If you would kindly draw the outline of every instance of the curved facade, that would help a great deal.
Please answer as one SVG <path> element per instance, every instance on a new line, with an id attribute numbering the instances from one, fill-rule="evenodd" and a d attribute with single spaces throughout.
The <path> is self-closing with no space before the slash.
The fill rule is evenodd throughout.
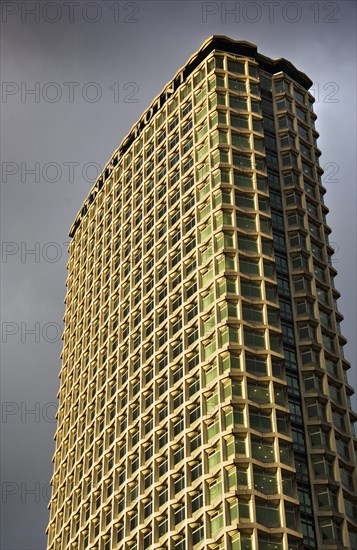
<path id="1" fill-rule="evenodd" d="M 311 94 L 307 91 L 312 82 L 285 60 L 272 60 L 258 53 L 255 45 L 214 36 L 183 67 L 143 115 L 111 159 L 86 200 L 71 229 L 61 381 L 47 550 L 87 549 L 254 550 L 340 549 L 357 547 L 355 422 L 349 399 L 353 391 L 345 377 L 349 365 L 342 354 L 345 341 L 338 326 L 343 316 L 337 311 L 333 261 L 322 188 Z"/>

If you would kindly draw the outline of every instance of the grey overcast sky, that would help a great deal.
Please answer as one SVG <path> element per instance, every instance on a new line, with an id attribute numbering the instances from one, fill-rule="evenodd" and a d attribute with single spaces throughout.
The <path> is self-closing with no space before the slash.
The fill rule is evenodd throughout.
<path id="1" fill-rule="evenodd" d="M 338 305 L 345 318 L 342 329 L 349 342 L 345 349 L 347 359 L 351 362 L 350 383 L 356 387 L 356 82 L 356 5 L 354 1 L 262 1 L 218 2 L 186 1 L 83 1 L 64 2 L 3 1 L 1 6 L 2 124 L 2 218 L 1 222 L 2 258 L 2 464 L 2 550 L 43 550 L 46 544 L 48 484 L 52 471 L 54 420 L 61 347 L 60 334 L 64 309 L 68 230 L 97 173 L 151 101 L 175 73 L 210 35 L 219 34 L 255 43 L 261 53 L 271 57 L 284 57 L 310 76 L 314 84 L 321 163 L 327 169 L 323 181 L 327 190 L 328 222 L 333 230 L 331 238 L 336 251 L 334 260 L 338 273 L 336 285 L 342 295 Z"/>

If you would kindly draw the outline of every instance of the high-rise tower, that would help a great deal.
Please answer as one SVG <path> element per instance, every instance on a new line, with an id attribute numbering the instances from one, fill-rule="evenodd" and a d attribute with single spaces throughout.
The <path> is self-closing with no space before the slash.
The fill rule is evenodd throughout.
<path id="1" fill-rule="evenodd" d="M 344 358 L 336 289 L 323 189 L 309 78 L 284 59 L 270 59 L 258 53 L 255 45 L 215 36 L 206 41 L 148 108 L 112 157 L 90 193 L 71 228 L 58 421 L 48 539 L 48 550 L 91 549 L 246 550 L 357 549 L 357 484 L 354 423 L 357 417 L 350 407 L 351 388 L 345 376 L 350 364 Z"/>

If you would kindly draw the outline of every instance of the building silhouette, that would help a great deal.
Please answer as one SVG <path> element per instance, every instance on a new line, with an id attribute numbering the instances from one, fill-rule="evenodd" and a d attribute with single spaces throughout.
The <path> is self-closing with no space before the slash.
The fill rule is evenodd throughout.
<path id="1" fill-rule="evenodd" d="M 271 59 L 260 54 L 255 45 L 215 35 L 206 41 L 151 104 L 111 158 L 89 194 L 71 228 L 58 419 L 47 550 L 92 549 L 244 550 L 357 549 L 357 497 L 355 415 L 349 403 L 353 390 L 345 375 L 350 366 L 342 354 L 346 339 L 341 335 L 333 255 L 327 224 L 312 97 L 308 91 L 313 82 L 285 59 Z"/>

